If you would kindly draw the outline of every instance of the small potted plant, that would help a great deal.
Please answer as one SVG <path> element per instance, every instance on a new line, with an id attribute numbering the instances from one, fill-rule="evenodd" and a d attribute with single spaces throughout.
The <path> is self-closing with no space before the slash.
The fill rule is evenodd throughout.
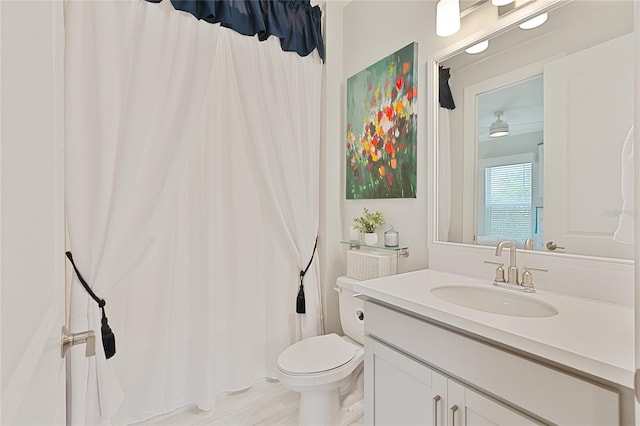
<path id="1" fill-rule="evenodd" d="M 377 229 L 384 224 L 384 219 L 382 215 L 379 211 L 372 213 L 366 208 L 364 208 L 364 212 L 362 216 L 353 219 L 355 223 L 354 228 L 355 229 L 364 234 L 364 242 L 369 245 L 376 244 L 378 240 Z"/>

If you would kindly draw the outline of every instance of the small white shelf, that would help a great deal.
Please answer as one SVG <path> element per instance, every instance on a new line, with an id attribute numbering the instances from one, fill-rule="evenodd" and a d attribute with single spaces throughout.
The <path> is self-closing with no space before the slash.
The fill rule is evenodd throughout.
<path id="1" fill-rule="evenodd" d="M 361 247 L 370 249 L 379 250 L 390 252 L 395 252 L 397 257 L 409 257 L 409 247 L 400 245 L 396 247 L 390 247 L 378 244 L 373 245 L 369 245 L 359 241 L 344 241 L 340 241 L 341 244 L 348 245 L 350 250 L 359 250 Z"/>

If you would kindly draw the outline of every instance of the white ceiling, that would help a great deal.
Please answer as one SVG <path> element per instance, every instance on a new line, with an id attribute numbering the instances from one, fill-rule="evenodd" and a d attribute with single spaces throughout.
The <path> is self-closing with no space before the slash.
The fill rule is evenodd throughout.
<path id="1" fill-rule="evenodd" d="M 495 111 L 503 111 L 501 119 L 509 124 L 510 136 L 515 136 L 535 132 L 543 131 L 543 78 L 540 76 L 506 87 L 479 95 L 478 100 L 479 137 L 480 142 L 491 140 L 488 135 L 491 124 L 496 120 Z"/>

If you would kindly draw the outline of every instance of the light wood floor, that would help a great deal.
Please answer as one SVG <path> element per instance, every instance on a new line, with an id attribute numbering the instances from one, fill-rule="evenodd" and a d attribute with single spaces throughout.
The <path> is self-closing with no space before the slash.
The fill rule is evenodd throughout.
<path id="1" fill-rule="evenodd" d="M 137 424 L 160 426 L 185 426 L 189 425 L 208 426 L 296 426 L 300 398 L 299 393 L 288 390 L 285 386 L 274 380 L 261 380 L 250 389 L 225 395 L 219 398 L 215 408 L 210 411 L 202 411 L 194 407 L 181 409 L 169 414 L 148 420 Z M 340 426 L 363 426 L 363 401 L 356 401 L 349 406 L 341 409 L 340 416 Z"/>

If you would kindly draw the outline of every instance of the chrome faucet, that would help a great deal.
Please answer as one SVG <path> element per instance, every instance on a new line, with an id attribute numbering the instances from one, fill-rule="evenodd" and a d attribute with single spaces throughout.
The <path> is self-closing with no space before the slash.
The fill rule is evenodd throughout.
<path id="1" fill-rule="evenodd" d="M 507 278 L 505 281 L 505 272 L 503 268 L 503 262 L 485 261 L 485 263 L 494 264 L 498 265 L 495 275 L 493 285 L 500 287 L 531 293 L 535 292 L 531 270 L 542 271 L 546 272 L 546 269 L 537 268 L 525 266 L 521 282 L 519 279 L 518 269 L 516 261 L 516 253 L 517 251 L 515 243 L 511 241 L 501 241 L 496 248 L 495 255 L 500 257 L 504 248 L 510 249 L 510 262 L 507 271 Z"/>
<path id="2" fill-rule="evenodd" d="M 514 242 L 510 241 L 502 241 L 497 245 L 495 255 L 498 256 L 502 256 L 502 252 L 503 248 L 510 248 L 510 261 L 509 266 L 507 272 L 507 283 L 517 285 L 519 284 L 518 275 L 518 270 L 516 260 L 516 247 Z"/>

